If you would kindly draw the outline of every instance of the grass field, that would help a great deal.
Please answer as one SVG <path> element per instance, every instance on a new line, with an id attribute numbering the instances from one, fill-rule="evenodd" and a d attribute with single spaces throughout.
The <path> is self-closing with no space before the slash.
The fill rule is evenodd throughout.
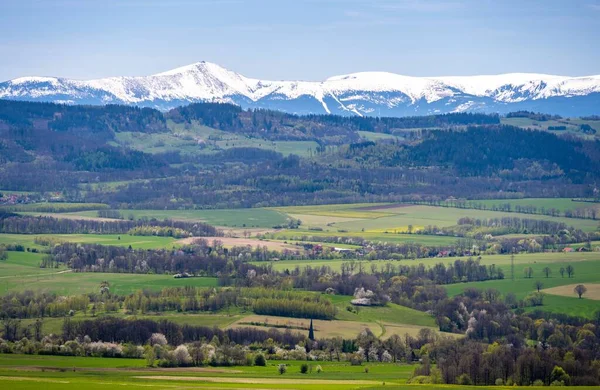
<path id="1" fill-rule="evenodd" d="M 573 252 L 569 253 L 544 253 L 520 254 L 515 256 L 516 272 L 518 276 L 522 274 L 523 267 L 528 266 L 534 266 L 538 263 L 550 263 L 563 264 L 571 262 L 577 267 L 576 263 L 585 261 L 596 262 L 600 265 L 600 252 Z M 285 260 L 272 262 L 273 269 L 278 271 L 291 270 L 297 267 L 301 267 L 309 266 L 313 267 L 328 266 L 337 271 L 340 271 L 342 263 L 352 261 L 358 262 L 358 260 L 336 259 L 334 260 Z M 439 263 L 447 264 L 457 259 L 466 260 L 466 257 L 458 258 L 438 258 L 395 260 L 362 260 L 365 272 L 370 272 L 371 264 L 376 264 L 379 269 L 387 263 L 398 265 L 416 265 L 421 263 L 427 266 L 432 266 Z M 501 267 L 508 276 L 510 269 L 511 257 L 507 255 L 482 255 L 482 264 L 490 265 L 494 264 Z M 557 273 L 560 266 L 553 266 Z M 264 262 L 254 262 L 254 264 L 267 264 Z M 534 277 L 541 274 L 540 270 Z"/>
<path id="2" fill-rule="evenodd" d="M 428 328 L 436 332 L 438 331 L 433 317 L 426 313 L 391 303 L 384 307 L 355 307 L 356 312 L 351 312 L 345 309 L 350 305 L 352 297 L 340 295 L 326 296 L 333 302 L 337 309 L 336 320 L 314 320 L 315 334 L 318 338 L 329 338 L 334 337 L 353 338 L 366 328 L 370 329 L 376 336 L 386 338 L 394 334 L 416 336 L 421 328 Z M 251 326 L 265 328 L 287 326 L 294 332 L 306 332 L 311 320 L 295 318 L 259 315 L 252 314 L 241 318 L 230 325 L 230 327 L 239 327 L 250 326 L 252 322 L 261 324 Z"/>
<path id="3" fill-rule="evenodd" d="M 580 131 L 580 124 L 587 124 L 596 130 L 600 129 L 600 121 L 588 120 L 584 120 L 577 118 L 568 118 L 544 121 L 538 121 L 528 118 L 501 118 L 501 123 L 503 124 L 538 130 L 550 131 L 556 134 L 572 133 L 586 138 L 593 139 L 595 135 L 587 135 Z M 548 130 L 552 126 L 565 126 L 567 130 Z"/>
<path id="4" fill-rule="evenodd" d="M 588 232 L 597 231 L 598 221 L 587 219 L 580 219 L 531 214 L 482 210 L 403 204 L 336 204 L 332 205 L 300 206 L 269 208 L 200 210 L 122 210 L 122 214 L 137 219 L 142 218 L 171 219 L 189 221 L 201 221 L 217 226 L 238 229 L 271 229 L 270 239 L 300 241 L 302 236 L 329 236 L 333 235 L 353 237 L 361 237 L 368 240 L 395 243 L 415 242 L 425 245 L 453 245 L 456 241 L 455 237 L 409 234 L 410 230 L 416 231 L 426 226 L 446 227 L 456 225 L 458 219 L 465 217 L 480 218 L 500 218 L 505 216 L 561 222 Z M 561 210 L 600 206 L 592 203 L 576 202 L 564 199 L 553 199 L 483 200 L 490 207 L 501 202 L 507 202 L 516 205 L 528 205 L 534 202 L 539 207 L 553 207 Z M 57 214 L 46 213 L 42 214 L 65 218 L 97 218 L 97 212 L 92 210 Z M 274 231 L 272 227 L 284 225 L 290 217 L 303 221 L 299 229 Z"/>
<path id="5" fill-rule="evenodd" d="M 222 389 L 296 389 L 300 390 L 317 388 L 325 390 L 366 389 L 421 389 L 425 390 L 460 389 L 472 390 L 481 389 L 481 386 L 426 385 L 406 385 L 407 381 L 411 376 L 415 366 L 406 364 L 380 363 L 367 363 L 362 366 L 352 366 L 346 362 L 309 362 L 313 369 L 307 374 L 300 374 L 300 367 L 305 361 L 268 361 L 266 367 L 208 367 L 173 369 L 144 368 L 145 361 L 141 359 L 100 358 L 16 355 L 0 355 L 0 386 L 9 389 L 76 389 L 104 390 L 108 387 L 134 389 L 193 389 L 197 388 Z M 278 374 L 277 367 L 281 362 L 287 365 L 287 372 L 282 375 Z M 562 387 L 567 389 L 590 390 L 595 387 Z M 315 369 L 317 365 L 322 366 L 322 372 L 317 373 Z M 494 388 L 507 389 L 510 387 L 496 386 Z M 533 389 L 541 389 L 544 387 L 527 387 Z M 365 367 L 369 369 L 366 374 Z"/>
<path id="6" fill-rule="evenodd" d="M 363 138 L 369 141 L 389 140 L 390 139 L 398 139 L 398 136 L 390 134 L 380 133 L 371 132 L 367 131 L 357 131 L 358 134 Z"/>
<path id="7" fill-rule="evenodd" d="M 62 269 L 43 270 L 37 267 L 40 258 L 38 254 L 25 253 L 23 258 L 14 257 L 14 262 L 5 264 L 0 261 L 0 294 L 10 291 L 37 290 L 54 292 L 65 295 L 74 294 L 80 294 L 97 291 L 101 282 L 107 280 L 110 284 L 111 291 L 120 295 L 133 293 L 138 290 L 147 289 L 157 290 L 168 287 L 187 286 L 211 287 L 217 285 L 217 279 L 204 277 L 181 279 L 176 279 L 169 275 L 133 274 L 99 273 L 77 273 Z M 9 260 L 13 258 L 14 252 L 9 252 Z"/>
<path id="8" fill-rule="evenodd" d="M 506 274 L 507 279 L 449 285 L 445 287 L 449 295 L 455 295 L 463 292 L 465 288 L 473 288 L 484 289 L 491 288 L 496 289 L 505 294 L 512 291 L 518 298 L 523 298 L 528 294 L 535 291 L 534 282 L 541 281 L 545 290 L 563 286 L 569 286 L 576 284 L 589 284 L 600 283 L 600 263 L 596 255 L 594 260 L 584 260 L 584 256 L 578 261 L 535 262 L 527 264 L 534 270 L 533 278 L 525 278 L 523 270 L 525 264 L 517 262 L 515 268 L 515 280 L 510 280 L 510 273 Z M 570 286 L 571 294 L 557 295 L 547 294 L 542 307 L 528 308 L 526 310 L 541 310 L 553 312 L 559 312 L 576 316 L 591 317 L 595 311 L 600 310 L 600 302 L 590 299 L 578 299 Z M 568 264 L 574 265 L 575 273 L 572 278 L 560 277 L 559 268 Z M 547 265 L 553 271 L 549 278 L 544 277 L 543 270 Z M 511 269 L 505 267 L 505 273 Z"/>
<path id="9" fill-rule="evenodd" d="M 275 208 L 276 210 L 299 219 L 305 221 L 303 228 L 312 227 L 319 227 L 325 231 L 334 232 L 345 229 L 349 232 L 374 233 L 405 233 L 410 225 L 415 230 L 428 225 L 435 225 L 442 227 L 455 225 L 459 219 L 464 217 L 481 218 L 500 218 L 505 216 L 553 221 L 575 226 L 585 231 L 595 231 L 598 227 L 598 221 L 591 220 L 556 217 L 542 215 L 469 209 L 461 209 L 449 207 L 436 207 L 432 206 L 399 204 L 352 204 L 348 205 L 298 206 Z M 558 201 L 545 199 L 546 204 L 553 204 L 563 208 L 570 207 L 577 208 L 572 203 L 569 207 L 565 199 Z M 581 202 L 571 202 L 575 203 L 581 203 L 588 208 L 595 204 Z M 517 200 L 526 204 L 530 201 Z M 485 202 L 499 202 L 497 201 L 481 201 Z"/>
<path id="10" fill-rule="evenodd" d="M 600 283 L 600 252 L 575 252 L 571 253 L 548 253 L 520 254 L 515 257 L 515 280 L 511 281 L 510 267 L 511 257 L 506 255 L 482 256 L 482 264 L 490 265 L 494 264 L 502 269 L 505 274 L 505 279 L 477 282 L 453 284 L 444 286 L 450 296 L 462 293 L 467 288 L 474 288 L 481 289 L 494 288 L 503 293 L 514 292 L 518 298 L 523 298 L 530 293 L 535 291 L 534 282 L 538 280 L 544 284 L 544 288 L 548 288 L 581 283 L 587 284 Z M 527 310 L 541 309 L 547 311 L 559 312 L 586 317 L 590 317 L 596 310 L 600 310 L 600 303 L 591 299 L 577 299 L 574 293 L 570 296 L 546 295 L 543 307 L 531 308 Z M 273 268 L 278 271 L 291 270 L 308 266 L 315 267 L 328 266 L 337 271 L 341 270 L 341 264 L 350 260 L 316 260 L 280 261 L 272 263 Z M 363 260 L 362 264 L 365 272 L 369 273 L 373 263 L 380 269 L 388 263 L 395 265 L 416 265 L 421 263 L 427 266 L 432 266 L 438 263 L 448 264 L 456 258 L 431 258 L 425 259 L 389 261 L 387 260 L 373 261 Z M 362 318 L 348 312 L 344 312 L 345 304 L 339 304 L 340 312 L 338 318 L 359 321 L 367 318 L 378 319 L 382 309 L 375 309 L 379 313 L 365 314 Z M 575 275 L 571 278 L 560 276 L 559 269 L 570 264 L 575 268 Z M 532 279 L 525 278 L 524 267 L 530 267 L 534 270 Z M 544 267 L 550 267 L 552 273 L 548 279 L 543 272 Z M 406 324 L 406 313 L 399 316 Z M 382 321 L 388 321 L 390 314 L 386 314 Z M 362 308 L 363 312 L 368 313 L 369 308 Z M 424 322 L 418 325 L 428 325 Z M 254 264 L 265 264 L 258 262 Z"/>
<path id="11" fill-rule="evenodd" d="M 171 131 L 170 133 L 142 133 L 120 132 L 115 135 L 117 144 L 122 145 L 149 153 L 179 152 L 187 155 L 213 154 L 220 150 L 244 147 L 250 147 L 275 151 L 285 155 L 294 154 L 302 156 L 308 156 L 315 152 L 318 146 L 316 141 L 274 141 L 257 138 L 250 138 L 243 135 L 211 128 L 195 123 L 188 127 L 168 121 L 168 125 Z"/>
<path id="12" fill-rule="evenodd" d="M 65 268 L 55 269 L 44 269 L 39 267 L 43 254 L 23 252 L 8 252 L 8 259 L 4 261 L 0 261 L 0 291 L 2 286 L 2 283 L 11 278 L 35 277 L 40 276 L 44 276 L 66 270 Z"/>
<path id="13" fill-rule="evenodd" d="M 238 227 L 248 227 L 271 228 L 276 225 L 284 224 L 287 220 L 287 216 L 275 210 L 269 209 L 256 208 L 254 209 L 229 209 L 207 210 L 122 210 L 121 213 L 127 217 L 132 216 L 136 219 L 144 218 L 162 220 L 169 219 L 195 222 L 193 221 L 204 222 L 215 226 Z M 69 213 L 63 215 L 93 217 L 97 216 L 97 211 L 86 211 L 82 212 Z M 55 215 L 53 216 L 60 217 L 61 215 Z"/>
<path id="14" fill-rule="evenodd" d="M 563 213 L 568 210 L 595 208 L 600 210 L 600 203 L 596 203 L 579 201 L 575 201 L 569 198 L 523 198 L 521 199 L 492 199 L 467 201 L 467 205 L 470 202 L 474 204 L 481 204 L 491 208 L 495 206 L 510 204 L 513 210 L 515 206 L 535 206 L 539 212 L 543 208 L 547 210 L 550 209 L 556 209 Z"/>
<path id="15" fill-rule="evenodd" d="M 65 242 L 85 243 L 118 246 L 130 246 L 135 249 L 147 249 L 170 248 L 174 245 L 176 240 L 171 237 L 147 236 L 133 236 L 126 234 L 115 235 L 91 234 L 34 234 L 30 235 L 22 234 L 0 234 L 0 244 L 20 244 L 26 247 L 39 249 L 43 247 L 34 243 L 35 237 L 44 238 L 50 238 Z"/>
<path id="16" fill-rule="evenodd" d="M 564 285 L 561 286 L 545 289 L 543 291 L 548 294 L 569 297 L 575 296 L 574 288 L 580 283 L 576 284 Z M 583 294 L 582 299 L 595 300 L 600 300 L 600 284 L 589 283 L 584 285 L 586 287 L 587 291 Z"/>

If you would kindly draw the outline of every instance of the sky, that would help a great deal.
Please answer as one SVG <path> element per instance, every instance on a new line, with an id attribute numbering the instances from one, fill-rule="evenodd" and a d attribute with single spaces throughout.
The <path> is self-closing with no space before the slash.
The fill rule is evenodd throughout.
<path id="1" fill-rule="evenodd" d="M 204 60 L 216 63 L 249 77 L 276 80 L 322 80 L 331 76 L 362 71 L 385 71 L 412 76 L 445 76 L 526 72 L 579 76 L 600 74 L 600 0 L 249 0 L 0 0 L 0 81 L 23 76 L 53 76 L 86 79 L 114 76 L 149 75 Z"/>

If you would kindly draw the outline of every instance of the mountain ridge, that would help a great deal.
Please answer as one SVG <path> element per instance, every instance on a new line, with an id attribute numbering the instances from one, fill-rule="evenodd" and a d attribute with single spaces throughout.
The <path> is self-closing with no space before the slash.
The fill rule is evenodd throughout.
<path id="1" fill-rule="evenodd" d="M 275 81 L 250 78 L 210 62 L 202 61 L 149 76 L 113 77 L 89 80 L 78 80 L 55 77 L 22 77 L 0 83 L 0 98 L 5 99 L 54 102 L 72 104 L 126 104 L 167 110 L 183 104 L 198 102 L 223 102 L 236 104 L 246 108 L 266 108 L 298 114 L 327 114 L 385 116 L 402 116 L 471 111 L 504 113 L 519 110 L 530 110 L 576 116 L 600 113 L 600 75 L 572 77 L 531 73 L 512 73 L 496 75 L 426 77 L 405 76 L 387 72 L 362 72 L 333 76 L 321 81 Z"/>

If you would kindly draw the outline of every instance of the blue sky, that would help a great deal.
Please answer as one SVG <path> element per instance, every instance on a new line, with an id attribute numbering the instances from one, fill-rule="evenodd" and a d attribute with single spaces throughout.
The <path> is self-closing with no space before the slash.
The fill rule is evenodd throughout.
<path id="1" fill-rule="evenodd" d="M 333 75 L 376 70 L 416 76 L 491 74 L 510 72 L 528 72 L 573 75 L 600 74 L 600 0 L 276 0 L 0 0 L 0 80 L 29 75 L 50 75 L 84 79 L 120 75 L 147 75 L 203 60 L 215 62 L 250 77 L 269 79 L 321 80 Z"/>

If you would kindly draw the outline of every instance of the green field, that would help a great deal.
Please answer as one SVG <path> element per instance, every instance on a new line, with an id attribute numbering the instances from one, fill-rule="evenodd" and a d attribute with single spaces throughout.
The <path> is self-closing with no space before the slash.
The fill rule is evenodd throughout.
<path id="1" fill-rule="evenodd" d="M 298 206 L 275 208 L 280 212 L 291 215 L 304 221 L 303 217 L 307 221 L 306 225 L 313 227 L 321 227 L 324 231 L 335 232 L 339 230 L 346 230 L 350 232 L 381 233 L 387 232 L 389 234 L 406 232 L 410 224 L 415 231 L 422 227 L 432 225 L 443 227 L 455 225 L 460 218 L 467 217 L 483 219 L 490 218 L 514 217 L 562 222 L 570 226 L 574 226 L 589 232 L 597 230 L 598 226 L 598 221 L 586 219 L 579 219 L 510 212 L 503 212 L 487 210 L 463 209 L 448 207 L 400 204 L 354 204 L 348 205 Z M 565 207 L 566 201 L 557 202 L 553 200 L 546 200 L 547 204 L 556 204 Z M 594 204 L 582 202 L 572 202 L 581 203 L 589 207 Z M 520 199 L 519 202 L 528 203 Z"/>
<path id="2" fill-rule="evenodd" d="M 202 221 L 216 226 L 240 229 L 248 228 L 271 229 L 275 226 L 283 226 L 290 217 L 303 221 L 299 229 L 273 231 L 267 238 L 278 240 L 301 241 L 303 236 L 337 236 L 360 237 L 370 241 L 397 243 L 415 242 L 425 245 L 453 245 L 456 241 L 456 237 L 413 234 L 408 234 L 412 228 L 413 233 L 426 226 L 448 227 L 455 225 L 460 218 L 467 217 L 483 219 L 492 218 L 512 217 L 560 222 L 590 232 L 598 230 L 598 221 L 587 219 L 580 219 L 521 213 L 405 204 L 336 204 L 313 206 L 297 206 L 270 208 L 199 210 L 121 210 L 124 216 L 134 218 L 154 218 L 159 220 L 170 219 L 189 221 Z M 539 207 L 557 208 L 562 211 L 584 207 L 599 207 L 595 204 L 564 199 L 540 199 L 488 200 L 479 201 L 491 207 L 505 201 L 514 205 L 528 205 L 534 202 Z M 41 214 L 65 218 L 97 218 L 97 211 L 81 211 L 61 214 L 45 213 Z M 170 242 L 152 242 L 146 244 L 148 248 L 165 246 Z M 120 243 L 109 240 L 104 242 L 120 245 Z"/>
<path id="3" fill-rule="evenodd" d="M 586 261 L 597 262 L 600 266 L 600 252 L 583 252 L 557 253 L 543 253 L 519 254 L 515 256 L 515 268 L 520 274 L 525 266 L 530 266 L 535 267 L 537 263 L 542 263 L 563 264 L 573 262 L 573 264 Z M 281 271 L 287 269 L 291 270 L 297 267 L 303 267 L 308 266 L 315 267 L 328 266 L 337 271 L 340 271 L 342 263 L 352 261 L 356 261 L 358 270 L 358 260 L 342 259 L 336 259 L 332 260 L 283 260 L 270 263 L 274 270 Z M 379 268 L 387 263 L 398 265 L 416 265 L 421 263 L 427 266 L 432 266 L 439 263 L 447 264 L 455 260 L 460 259 L 465 260 L 467 257 L 451 258 L 436 258 L 395 260 L 361 260 L 365 272 L 370 272 L 371 264 L 375 264 Z M 482 264 L 500 266 L 507 275 L 510 268 L 511 257 L 507 255 L 483 255 L 481 260 Z M 251 264 L 263 265 L 267 264 L 267 262 L 254 262 Z M 557 269 L 561 266 L 554 265 L 553 267 Z"/>
<path id="4" fill-rule="evenodd" d="M 306 374 L 300 374 L 301 361 L 268 361 L 266 367 L 224 367 L 214 368 L 208 367 L 181 369 L 157 369 L 145 368 L 145 361 L 141 359 L 131 359 L 17 355 L 0 355 L 0 387 L 12 389 L 92 389 L 105 390 L 107 386 L 119 388 L 136 389 L 145 389 L 149 388 L 168 389 L 208 388 L 213 389 L 297 389 L 301 390 L 318 388 L 326 390 L 367 389 L 421 389 L 425 390 L 460 389 L 474 390 L 483 388 L 479 386 L 427 385 L 406 385 L 407 381 L 411 376 L 415 366 L 406 364 L 380 363 L 367 363 L 361 366 L 352 366 L 346 362 L 309 362 L 314 370 Z M 287 364 L 287 372 L 282 375 L 278 374 L 277 367 L 280 363 Z M 569 389 L 590 390 L 595 387 L 563 387 Z M 317 373 L 315 369 L 317 365 L 322 366 L 322 373 Z M 494 388 L 508 389 L 510 387 L 496 386 Z M 544 387 L 527 387 L 533 389 L 541 389 Z M 365 367 L 369 369 L 366 374 Z"/>
<path id="5" fill-rule="evenodd" d="M 583 209 L 592 208 L 600 209 L 600 203 L 596 203 L 579 201 L 575 201 L 569 198 L 524 198 L 520 199 L 497 199 L 477 200 L 467 201 L 467 203 L 480 204 L 484 205 L 490 208 L 501 205 L 510 204 L 514 210 L 514 206 L 535 206 L 539 213 L 542 208 L 547 210 L 552 209 L 556 209 L 563 213 L 567 210 Z"/>
<path id="6" fill-rule="evenodd" d="M 383 133 L 379 133 L 366 131 L 357 131 L 358 134 L 363 138 L 369 141 L 389 140 L 391 139 L 395 140 L 399 138 L 395 135 Z"/>
<path id="7" fill-rule="evenodd" d="M 132 216 L 136 219 L 144 218 L 161 220 L 170 219 L 184 221 L 192 221 L 204 222 L 215 226 L 234 227 L 244 227 L 271 228 L 276 225 L 284 224 L 288 218 L 284 214 L 272 209 L 255 208 L 253 209 L 228 209 L 206 210 L 121 210 L 121 212 L 126 218 Z M 97 211 L 84 211 L 64 214 L 41 214 L 57 217 L 97 217 Z"/>
<path id="8" fill-rule="evenodd" d="M 44 269 L 39 267 L 43 254 L 38 253 L 18 252 L 8 252 L 8 259 L 4 261 L 0 261 L 0 289 L 1 291 L 2 284 L 11 278 L 36 277 L 55 273 L 66 270 L 65 268 L 55 269 Z"/>
<path id="9" fill-rule="evenodd" d="M 171 248 L 174 244 L 176 240 L 171 237 L 147 236 L 133 236 L 126 234 L 54 234 L 0 234 L 0 244 L 20 244 L 28 248 L 35 248 L 39 249 L 43 247 L 34 243 L 35 237 L 53 239 L 63 242 L 69 242 L 106 245 L 119 246 L 130 246 L 135 249 L 146 249 Z"/>
<path id="10" fill-rule="evenodd" d="M 577 118 L 568 118 L 543 121 L 539 121 L 528 118 L 501 118 L 501 122 L 502 124 L 531 129 L 549 131 L 558 135 L 562 134 L 571 133 L 586 138 L 593 139 L 595 135 L 587 135 L 580 131 L 580 124 L 587 124 L 598 131 L 600 128 L 600 121 L 588 120 L 584 120 Z M 565 126 L 567 130 L 548 130 L 552 126 Z"/>
<path id="11" fill-rule="evenodd" d="M 260 138 L 252 138 L 239 134 L 211 128 L 196 123 L 187 127 L 168 120 L 169 133 L 146 133 L 118 132 L 115 136 L 117 144 L 149 153 L 179 152 L 183 154 L 194 155 L 210 155 L 222 150 L 234 148 L 249 147 L 275 151 L 285 155 L 294 154 L 302 156 L 309 156 L 316 151 L 318 144 L 314 141 L 273 141 Z"/>
<path id="12" fill-rule="evenodd" d="M 536 291 L 534 283 L 541 280 L 544 289 L 564 285 L 594 283 L 600 282 L 600 262 L 597 256 L 582 256 L 580 260 L 545 262 L 543 258 L 540 262 L 529 263 L 527 266 L 532 268 L 534 272 L 532 278 L 525 278 L 524 271 L 525 264 L 516 261 L 515 270 L 515 280 L 510 280 L 510 267 L 503 266 L 507 279 L 458 284 L 446 286 L 449 295 L 455 295 L 461 293 L 467 288 L 487 289 L 491 288 L 496 289 L 504 294 L 511 292 L 519 298 L 524 298 L 527 294 Z M 592 299 L 578 299 L 574 292 L 571 296 L 563 296 L 546 294 L 543 307 L 526 308 L 530 311 L 537 309 L 552 312 L 558 312 L 576 316 L 591 317 L 595 311 L 600 310 L 600 302 Z M 571 278 L 561 277 L 559 273 L 560 267 L 566 267 L 569 263 L 575 268 L 575 275 Z M 549 278 L 545 277 L 543 270 L 547 266 L 553 271 Z M 584 260 L 587 258 L 595 260 Z"/>
<path id="13" fill-rule="evenodd" d="M 337 295 L 331 298 L 338 310 L 337 319 L 351 321 L 378 322 L 385 322 L 399 324 L 413 325 L 427 327 L 436 327 L 434 318 L 430 315 L 426 313 L 406 307 L 390 303 L 384 307 L 360 307 L 357 313 L 353 313 L 346 310 L 346 308 L 350 303 L 352 297 Z"/>
<path id="14" fill-rule="evenodd" d="M 34 267 L 39 257 L 15 260 L 16 264 L 5 264 L 0 261 L 0 294 L 10 291 L 37 290 L 54 292 L 64 295 L 81 294 L 97 291 L 101 282 L 107 280 L 110 284 L 111 291 L 120 295 L 130 294 L 136 291 L 145 289 L 158 290 L 168 287 L 188 286 L 212 287 L 217 285 L 217 278 L 202 277 L 182 279 L 176 279 L 169 275 L 135 274 L 101 273 L 77 273 L 62 269 L 44 270 Z M 20 264 L 29 262 L 29 266 Z M 31 257 L 36 254 L 26 254 Z M 11 259 L 14 252 L 10 252 Z"/>

